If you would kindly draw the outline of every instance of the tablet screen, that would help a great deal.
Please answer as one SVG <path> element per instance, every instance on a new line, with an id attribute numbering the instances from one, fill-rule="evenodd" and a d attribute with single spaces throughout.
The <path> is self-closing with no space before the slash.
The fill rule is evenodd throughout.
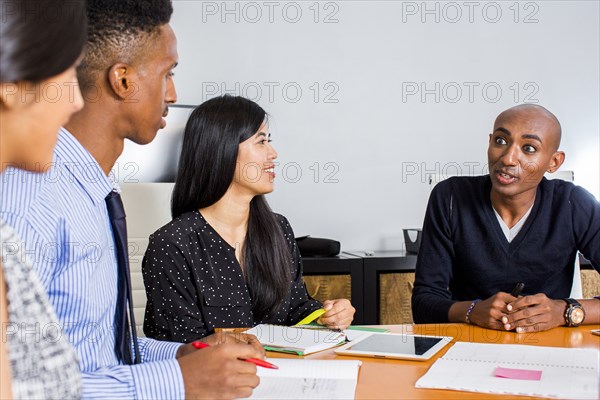
<path id="1" fill-rule="evenodd" d="M 443 338 L 399 335 L 374 334 L 346 349 L 349 350 L 371 352 L 392 353 L 422 355 L 435 345 L 440 342 Z"/>

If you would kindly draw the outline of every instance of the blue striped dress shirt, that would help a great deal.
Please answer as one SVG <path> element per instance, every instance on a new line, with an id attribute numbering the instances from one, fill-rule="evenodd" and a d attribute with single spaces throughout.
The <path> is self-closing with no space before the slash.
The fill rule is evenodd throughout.
<path id="1" fill-rule="evenodd" d="M 121 365 L 115 354 L 115 333 L 113 328 L 117 294 L 117 264 L 113 238 L 105 202 L 105 198 L 115 185 L 104 173 L 94 158 L 67 130 L 61 129 L 56 149 L 53 168 L 44 174 L 36 174 L 8 168 L 1 176 L 1 216 L 23 239 L 24 252 L 31 260 L 47 292 L 67 336 L 78 352 L 81 361 L 80 366 L 83 373 L 83 395 L 87 398 L 184 398 L 184 385 L 182 375 L 175 354 L 181 344 L 142 338 L 138 340 L 142 363 L 135 365 Z"/>

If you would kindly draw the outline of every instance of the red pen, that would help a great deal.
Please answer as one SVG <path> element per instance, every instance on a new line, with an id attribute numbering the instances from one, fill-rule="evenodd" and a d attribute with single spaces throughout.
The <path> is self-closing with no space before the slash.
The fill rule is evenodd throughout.
<path id="1" fill-rule="evenodd" d="M 278 369 L 278 366 L 277 366 L 266 361 L 254 358 L 250 358 L 248 359 L 243 359 L 243 361 L 251 362 L 252 363 L 258 366 L 266 368 L 274 369 Z M 192 342 L 192 344 L 196 349 L 202 349 L 208 347 L 210 347 L 210 345 L 206 343 L 198 341 Z"/>

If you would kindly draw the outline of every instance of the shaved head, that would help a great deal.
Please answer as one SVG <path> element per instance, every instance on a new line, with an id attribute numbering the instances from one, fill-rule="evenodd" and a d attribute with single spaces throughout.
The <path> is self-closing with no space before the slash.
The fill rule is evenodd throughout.
<path id="1" fill-rule="evenodd" d="M 501 127 L 507 122 L 514 122 L 521 121 L 530 126 L 532 130 L 543 132 L 550 148 L 554 151 L 558 150 L 561 141 L 562 129 L 559 121 L 555 115 L 545 108 L 539 105 L 531 104 L 521 104 L 508 109 L 499 114 L 494 123 L 494 131 Z"/>
<path id="2" fill-rule="evenodd" d="M 527 206 L 533 204 L 538 185 L 544 178 L 545 173 L 552 173 L 559 169 L 565 158 L 564 152 L 558 150 L 561 139 L 561 126 L 558 120 L 550 111 L 539 105 L 525 104 L 516 106 L 504 111 L 496 118 L 493 131 L 490 135 L 488 150 L 488 161 L 492 186 L 491 199 L 496 206 L 503 203 L 516 201 Z"/>

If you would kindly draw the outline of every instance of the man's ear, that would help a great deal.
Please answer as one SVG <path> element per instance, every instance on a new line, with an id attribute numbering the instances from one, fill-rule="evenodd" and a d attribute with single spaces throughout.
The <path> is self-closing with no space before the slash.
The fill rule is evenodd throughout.
<path id="1" fill-rule="evenodd" d="M 132 67 L 124 63 L 117 63 L 110 67 L 108 74 L 109 85 L 117 99 L 125 100 L 131 97 L 134 92 L 134 84 L 132 78 Z"/>
<path id="2" fill-rule="evenodd" d="M 562 151 L 557 151 L 552 155 L 547 172 L 552 173 L 553 173 L 558 170 L 563 163 L 564 163 L 565 157 L 565 153 Z"/>

